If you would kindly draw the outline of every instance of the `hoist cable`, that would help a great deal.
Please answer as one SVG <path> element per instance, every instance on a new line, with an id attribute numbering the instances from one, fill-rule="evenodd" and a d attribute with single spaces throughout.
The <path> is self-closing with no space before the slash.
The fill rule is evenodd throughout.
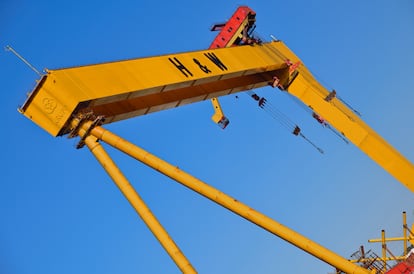
<path id="1" fill-rule="evenodd" d="M 266 106 L 260 107 L 264 110 L 273 118 L 278 121 L 287 128 L 287 129 L 292 130 L 295 128 L 296 124 L 295 124 L 287 117 L 281 112 L 273 107 L 265 105 Z"/>
<path id="2" fill-rule="evenodd" d="M 298 134 L 303 138 L 310 144 L 315 148 L 322 154 L 324 154 L 324 151 L 319 147 L 315 144 L 309 139 L 304 135 L 301 133 Z"/>
<path id="3" fill-rule="evenodd" d="M 327 127 L 329 129 L 336 135 L 341 139 L 347 144 L 349 144 L 349 141 L 341 134 L 334 128 L 332 127 L 328 124 L 326 124 L 325 127 Z"/>
<path id="4" fill-rule="evenodd" d="M 333 132 L 333 133 L 347 144 L 349 144 L 349 142 L 344 135 L 339 132 L 336 128 L 332 127 L 328 122 L 324 121 L 324 123 L 322 123 L 318 121 L 322 126 L 327 128 Z M 308 107 L 304 104 L 296 97 L 288 93 L 287 93 L 289 98 L 303 109 L 309 114 L 313 116 L 314 112 Z"/>
<path id="5" fill-rule="evenodd" d="M 300 136 L 301 137 L 315 148 L 322 154 L 324 154 L 324 151 L 314 143 L 302 133 L 300 128 L 287 116 L 280 111 L 269 102 L 263 97 L 260 97 L 255 93 L 251 91 L 245 92 L 256 101 L 258 101 L 259 105 L 259 107 L 268 113 L 271 117 L 277 121 L 288 130 L 293 134 L 296 136 Z"/>

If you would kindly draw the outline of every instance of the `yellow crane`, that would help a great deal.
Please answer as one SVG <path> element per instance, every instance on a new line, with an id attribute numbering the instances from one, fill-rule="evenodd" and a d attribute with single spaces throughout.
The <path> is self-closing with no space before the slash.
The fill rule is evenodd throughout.
<path id="1" fill-rule="evenodd" d="M 213 121 L 226 124 L 226 119 L 216 98 L 269 85 L 295 96 L 344 136 L 353 143 L 410 190 L 414 192 L 414 166 L 336 97 L 336 92 L 328 90 L 318 83 L 300 59 L 281 41 L 263 42 L 251 35 L 256 14 L 249 7 L 241 6 L 228 22 L 218 26 L 220 32 L 210 48 L 206 50 L 180 53 L 46 71 L 19 111 L 53 136 L 80 137 L 78 149 L 86 145 L 105 169 L 137 212 L 154 234 L 177 265 L 185 273 L 197 273 L 194 268 L 165 230 L 104 149 L 101 142 L 116 148 L 246 219 L 346 273 L 370 273 L 370 271 L 355 264 L 220 191 L 102 127 L 106 124 L 209 99 L 213 100 L 215 111 Z M 214 43 L 223 40 L 223 44 Z M 295 129 L 294 134 L 300 133 Z"/>

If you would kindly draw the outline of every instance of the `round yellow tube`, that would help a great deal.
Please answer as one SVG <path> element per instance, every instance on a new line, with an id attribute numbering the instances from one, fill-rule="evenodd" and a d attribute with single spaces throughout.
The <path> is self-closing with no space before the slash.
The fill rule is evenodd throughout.
<path id="1" fill-rule="evenodd" d="M 90 132 L 92 135 L 147 165 L 171 178 L 211 200 L 279 237 L 305 251 L 325 262 L 347 273 L 354 274 L 367 274 L 372 272 L 350 262 L 344 258 L 324 247 L 266 216 L 207 184 L 174 166 L 170 164 L 129 142 L 101 127 L 95 127 Z M 88 128 L 91 124 L 88 122 L 84 124 L 84 128 Z"/>
<path id="2" fill-rule="evenodd" d="M 95 137 L 91 136 L 87 136 L 85 139 L 85 143 L 96 158 L 101 164 L 127 199 L 139 215 L 155 236 L 167 252 L 183 273 L 197 273 L 191 264 L 184 255 L 156 218 L 136 191 L 99 143 Z"/>

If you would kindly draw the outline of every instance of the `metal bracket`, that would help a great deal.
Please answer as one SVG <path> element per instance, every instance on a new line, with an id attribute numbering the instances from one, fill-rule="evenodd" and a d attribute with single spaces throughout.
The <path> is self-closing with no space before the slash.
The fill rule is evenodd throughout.
<path id="1" fill-rule="evenodd" d="M 68 136 L 68 138 L 73 138 L 77 136 L 79 136 L 79 131 L 81 127 L 84 123 L 86 121 L 92 121 L 92 123 L 88 128 L 81 138 L 76 147 L 76 149 L 78 149 L 82 148 L 85 144 L 85 140 L 86 138 L 89 134 L 92 129 L 97 126 L 102 125 L 105 119 L 105 117 L 101 115 L 102 116 L 95 116 L 92 112 L 88 112 L 90 113 L 81 114 L 74 118 L 73 121 L 74 127 L 71 131 Z"/>
<path id="2" fill-rule="evenodd" d="M 336 97 L 336 92 L 335 90 L 331 90 L 333 91 L 331 92 L 326 96 L 325 101 L 329 102 L 333 100 L 332 99 Z"/>
<path id="3" fill-rule="evenodd" d="M 215 112 L 213 116 L 211 117 L 213 121 L 223 129 L 226 128 L 229 123 L 229 119 L 225 116 L 223 112 L 219 102 L 217 98 L 212 98 L 211 101 L 213 105 L 214 109 Z"/>
<path id="4" fill-rule="evenodd" d="M 278 87 L 280 87 L 280 79 L 276 76 L 275 76 L 271 79 L 273 80 L 269 82 L 269 85 L 273 87 L 273 88 Z"/>

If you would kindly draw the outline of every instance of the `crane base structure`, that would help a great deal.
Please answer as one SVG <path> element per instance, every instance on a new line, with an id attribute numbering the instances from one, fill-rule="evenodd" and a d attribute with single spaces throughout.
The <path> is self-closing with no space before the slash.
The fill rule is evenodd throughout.
<path id="1" fill-rule="evenodd" d="M 87 146 L 177 265 L 185 273 L 196 273 L 196 271 L 104 149 L 101 143 L 105 143 L 121 151 L 262 228 L 342 271 L 348 273 L 375 273 L 375 270 L 369 270 L 357 265 L 281 224 L 148 152 L 103 128 L 103 125 L 197 102 L 211 99 L 215 110 L 213 120 L 223 128 L 228 124 L 217 98 L 266 86 L 277 88 L 296 97 L 312 110 L 318 118 L 329 124 L 414 193 L 414 166 L 370 127 L 351 109 L 336 97 L 336 91 L 330 91 L 318 83 L 300 59 L 281 41 L 263 42 L 252 34 L 256 14 L 249 8 L 241 5 L 228 22 L 214 27 L 219 33 L 208 50 L 204 50 L 53 70 L 46 71 L 19 111 L 54 137 L 60 136 L 79 137 L 78 149 Z M 296 127 L 293 134 L 298 135 L 299 131 Z"/>

